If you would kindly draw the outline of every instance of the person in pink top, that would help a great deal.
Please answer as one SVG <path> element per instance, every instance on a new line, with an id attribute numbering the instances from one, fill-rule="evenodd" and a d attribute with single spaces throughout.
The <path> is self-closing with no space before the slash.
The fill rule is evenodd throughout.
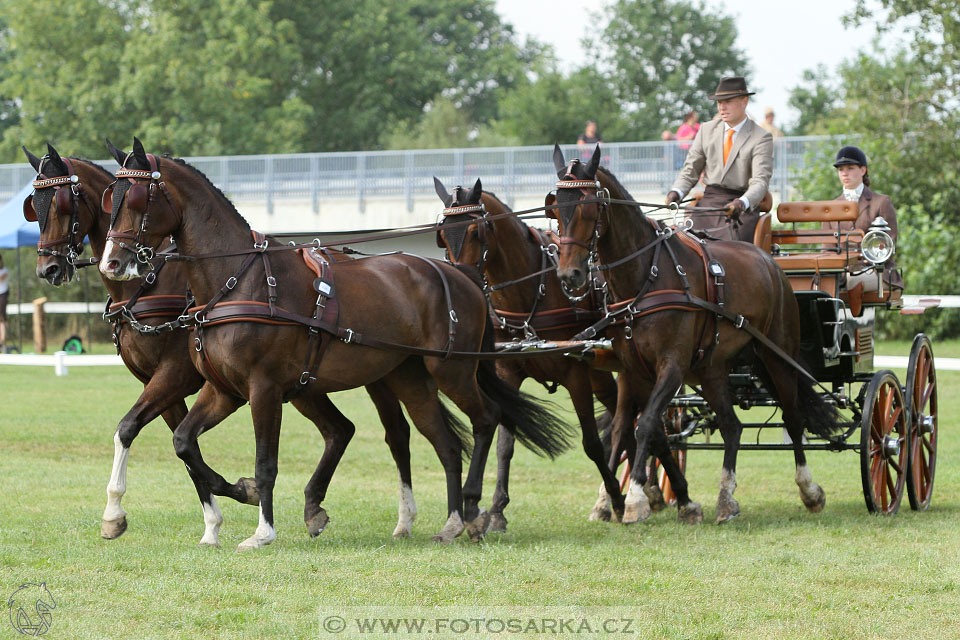
<path id="1" fill-rule="evenodd" d="M 683 122 L 677 130 L 676 135 L 676 140 L 693 140 L 700 128 L 698 112 L 694 109 L 685 114 Z M 688 150 L 692 144 L 688 143 L 680 143 L 680 148 L 684 150 Z"/>

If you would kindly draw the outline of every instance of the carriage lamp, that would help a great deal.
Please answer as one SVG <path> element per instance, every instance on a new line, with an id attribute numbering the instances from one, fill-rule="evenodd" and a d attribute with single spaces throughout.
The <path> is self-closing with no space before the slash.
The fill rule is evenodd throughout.
<path id="1" fill-rule="evenodd" d="M 861 243 L 861 253 L 864 258 L 875 266 L 881 265 L 889 260 L 893 255 L 895 251 L 895 244 L 889 233 L 890 228 L 885 220 L 878 217 L 870 226 Z"/>

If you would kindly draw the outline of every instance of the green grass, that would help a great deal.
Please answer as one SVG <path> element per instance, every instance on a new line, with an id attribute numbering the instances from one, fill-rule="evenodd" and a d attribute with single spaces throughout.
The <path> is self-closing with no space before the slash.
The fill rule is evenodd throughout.
<path id="1" fill-rule="evenodd" d="M 302 524 L 302 488 L 319 459 L 323 443 L 315 429 L 286 404 L 276 501 L 278 539 L 258 553 L 240 555 L 233 549 L 257 527 L 257 509 L 223 499 L 222 550 L 197 548 L 203 525 L 196 494 L 172 448 L 169 430 L 159 421 L 147 426 L 132 448 L 125 502 L 130 529 L 116 541 L 101 540 L 99 530 L 113 450 L 112 437 L 117 421 L 139 393 L 140 386 L 123 368 L 72 368 L 68 377 L 56 378 L 50 368 L 0 367 L 3 408 L 0 414 L 0 479 L 4 488 L 0 516 L 0 598 L 24 583 L 45 581 L 58 602 L 49 638 L 303 638 L 320 636 L 319 615 L 349 605 L 561 605 L 629 607 L 644 638 L 954 638 L 960 635 L 960 567 L 960 474 L 955 463 L 960 445 L 956 420 L 960 373 L 940 373 L 940 452 L 932 507 L 926 513 L 911 512 L 906 500 L 896 517 L 869 516 L 863 503 L 858 454 L 813 452 L 809 457 L 814 476 L 828 494 L 822 514 L 807 514 L 798 499 L 790 453 L 743 452 L 737 465 L 741 516 L 727 525 L 679 526 L 672 508 L 634 526 L 585 521 L 600 482 L 583 453 L 572 452 L 551 463 L 518 449 L 511 478 L 510 531 L 471 545 L 464 537 L 445 547 L 430 542 L 446 517 L 442 471 L 428 444 L 418 434 L 413 437 L 413 475 L 419 511 L 412 540 L 394 540 L 390 535 L 396 522 L 397 478 L 375 411 L 362 392 L 337 393 L 333 400 L 359 427 L 324 501 L 333 521 L 318 539 L 309 539 Z M 246 407 L 200 440 L 208 463 L 230 480 L 253 473 L 253 441 Z M 707 523 L 712 520 L 722 454 L 694 451 L 687 462 L 692 496 L 703 504 Z M 0 639 L 18 637 L 2 613 Z M 493 463 L 488 466 L 485 505 L 493 490 Z M 901 355 L 883 344 L 878 353 Z"/>

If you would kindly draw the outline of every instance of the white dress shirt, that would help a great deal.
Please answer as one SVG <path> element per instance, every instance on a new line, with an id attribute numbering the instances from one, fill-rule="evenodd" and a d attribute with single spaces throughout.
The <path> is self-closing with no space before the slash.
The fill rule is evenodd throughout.
<path id="1" fill-rule="evenodd" d="M 843 197 L 848 201 L 854 202 L 858 202 L 862 194 L 865 185 L 862 181 L 854 190 L 843 188 Z"/>

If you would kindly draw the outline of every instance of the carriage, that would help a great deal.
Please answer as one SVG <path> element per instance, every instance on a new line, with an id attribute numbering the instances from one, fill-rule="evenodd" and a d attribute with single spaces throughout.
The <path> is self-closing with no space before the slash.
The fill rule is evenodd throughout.
<path id="1" fill-rule="evenodd" d="M 931 342 L 922 332 L 914 337 L 904 385 L 892 371 L 874 369 L 874 331 L 877 312 L 923 313 L 926 308 L 939 304 L 937 299 L 921 300 L 915 306 L 903 306 L 902 287 L 888 285 L 885 265 L 895 250 L 882 218 L 865 234 L 861 231 L 826 231 L 821 224 L 857 220 L 858 208 L 856 202 L 828 201 L 780 203 L 776 217 L 789 228 L 772 229 L 770 212 L 760 218 L 753 242 L 771 254 L 787 275 L 799 305 L 801 325 L 801 352 L 825 399 L 843 412 L 843 431 L 833 439 L 805 435 L 803 447 L 808 450 L 859 451 L 864 498 L 869 512 L 892 516 L 899 509 L 905 489 L 912 509 L 924 510 L 930 505 L 936 464 L 938 427 L 936 370 Z M 671 400 L 666 428 L 675 457 L 683 468 L 688 450 L 721 449 L 723 444 L 709 441 L 716 417 L 699 392 L 685 387 Z M 750 364 L 736 365 L 728 380 L 734 403 L 743 410 L 778 405 Z M 788 450 L 794 448 L 784 430 L 782 442 L 763 441 L 759 434 L 742 439 L 741 450 Z M 878 277 L 878 290 L 868 293 L 843 287 L 848 274 L 866 271 Z M 751 431 L 782 427 L 773 421 L 747 422 L 742 425 Z M 669 481 L 661 476 L 661 486 L 669 494 Z"/>

